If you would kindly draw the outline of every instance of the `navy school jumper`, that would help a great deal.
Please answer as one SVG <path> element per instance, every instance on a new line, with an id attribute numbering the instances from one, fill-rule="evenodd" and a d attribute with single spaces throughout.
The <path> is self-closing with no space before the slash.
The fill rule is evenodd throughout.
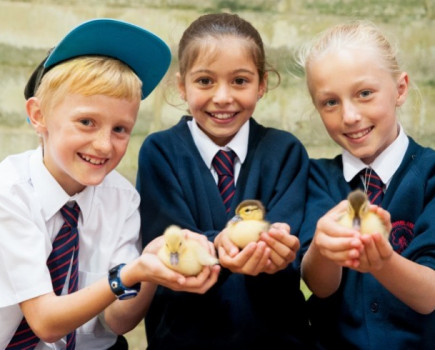
<path id="1" fill-rule="evenodd" d="M 243 199 L 260 199 L 267 209 L 267 220 L 271 222 L 286 222 L 290 224 L 292 234 L 298 235 L 303 216 L 309 160 L 305 148 L 291 133 L 261 126 L 251 118 L 247 158 L 243 164 L 237 182 L 231 212 L 227 215 L 214 179 L 196 147 L 186 122 L 192 117 L 184 116 L 178 124 L 167 130 L 154 133 L 147 137 L 140 150 L 137 187 L 141 195 L 142 236 L 144 245 L 163 233 L 164 229 L 172 223 L 193 231 L 203 233 L 212 241 L 234 214 L 234 209 Z M 216 285 L 203 295 L 175 291 L 159 286 L 145 320 L 149 349 L 226 349 L 306 349 L 308 323 L 305 300 L 300 290 L 300 274 L 298 269 L 291 265 L 274 275 L 262 274 L 256 277 L 230 273 L 224 268 Z"/>
<path id="2" fill-rule="evenodd" d="M 415 350 L 435 349 L 435 311 L 428 315 L 419 314 L 407 306 L 388 291 L 369 273 L 361 273 L 345 268 L 343 272 L 342 282 L 337 292 L 328 298 L 322 299 L 312 296 L 309 302 L 311 320 L 318 339 L 320 349 L 368 349 Z M 400 166 L 394 175 L 386 192 L 381 206 L 390 212 L 393 227 L 390 237 L 390 242 L 395 250 L 408 259 L 431 268 L 435 268 L 435 152 L 428 148 L 424 148 L 411 139 L 408 148 Z M 341 155 L 333 159 L 311 160 L 308 196 L 305 219 L 301 232 L 302 251 L 307 249 L 319 218 L 346 197 L 351 190 L 361 185 L 359 178 L 347 183 L 343 176 L 342 159 Z"/>

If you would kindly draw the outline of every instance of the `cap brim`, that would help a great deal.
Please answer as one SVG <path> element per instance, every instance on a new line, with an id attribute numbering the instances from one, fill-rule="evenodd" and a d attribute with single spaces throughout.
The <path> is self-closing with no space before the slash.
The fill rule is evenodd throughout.
<path id="1" fill-rule="evenodd" d="M 54 48 L 45 61 L 44 66 L 46 70 L 59 63 L 76 57 L 90 55 L 98 55 L 111 57 L 119 60 L 127 64 L 138 76 L 142 82 L 142 99 L 146 98 L 154 89 L 158 84 L 166 73 L 171 61 L 171 53 L 169 48 L 164 41 L 152 33 L 138 26 L 122 21 L 111 19 L 94 19 L 80 25 L 67 34 L 58 45 Z"/>

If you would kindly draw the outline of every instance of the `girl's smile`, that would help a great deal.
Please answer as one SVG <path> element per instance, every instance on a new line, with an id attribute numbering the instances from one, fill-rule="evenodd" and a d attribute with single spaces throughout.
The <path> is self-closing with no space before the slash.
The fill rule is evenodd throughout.
<path id="1" fill-rule="evenodd" d="M 374 127 L 373 126 L 357 131 L 344 133 L 345 136 L 355 141 L 360 139 L 367 135 L 372 131 Z"/>

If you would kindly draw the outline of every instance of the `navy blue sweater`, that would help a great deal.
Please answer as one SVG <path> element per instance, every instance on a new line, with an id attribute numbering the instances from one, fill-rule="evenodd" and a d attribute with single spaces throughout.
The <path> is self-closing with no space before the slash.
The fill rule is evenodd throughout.
<path id="1" fill-rule="evenodd" d="M 137 187 L 141 195 L 142 236 L 144 245 L 161 234 L 168 225 L 174 224 L 206 235 L 211 242 L 234 214 L 234 209 L 243 199 L 260 199 L 266 207 L 269 222 L 288 222 L 291 227 L 291 233 L 297 235 L 302 222 L 309 162 L 306 151 L 300 142 L 290 133 L 261 126 L 251 118 L 247 157 L 241 168 L 231 212 L 227 215 L 214 179 L 196 147 L 187 124 L 190 117 L 183 117 L 179 123 L 168 130 L 148 135 L 140 150 Z M 288 268 L 273 275 L 261 274 L 255 277 L 231 273 L 224 268 L 216 285 L 203 295 L 171 291 L 159 286 L 145 320 L 149 349 L 282 349 L 306 349 L 308 322 L 305 302 L 300 289 L 300 273 L 291 264 Z"/>
<path id="2" fill-rule="evenodd" d="M 312 296 L 309 302 L 311 322 L 319 340 L 319 349 L 392 349 L 396 350 L 423 349 L 435 349 L 435 311 L 428 315 L 419 314 L 407 306 L 388 291 L 369 273 L 360 273 L 350 269 L 344 269 L 342 281 L 338 291 L 329 298 L 322 299 Z M 431 268 L 435 268 L 435 151 L 418 145 L 411 138 L 409 146 L 400 166 L 394 175 L 382 201 L 382 207 L 390 212 L 393 228 L 389 240 L 395 251 L 408 259 Z M 311 161 L 308 197 L 305 220 L 301 232 L 302 250 L 306 250 L 313 234 L 318 219 L 339 202 L 344 199 L 350 191 L 359 185 L 359 179 L 348 184 L 343 177 L 342 160 L 340 155 L 333 159 L 320 159 Z"/>

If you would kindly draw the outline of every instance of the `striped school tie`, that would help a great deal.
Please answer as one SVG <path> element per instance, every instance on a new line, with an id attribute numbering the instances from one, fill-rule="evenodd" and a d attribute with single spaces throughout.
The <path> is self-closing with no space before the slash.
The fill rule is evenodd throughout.
<path id="1" fill-rule="evenodd" d="M 364 180 L 363 181 L 366 192 L 369 200 L 371 204 L 381 205 L 382 200 L 384 195 L 384 184 L 380 178 L 373 169 L 369 168 L 361 170 L 361 174 Z"/>
<path id="2" fill-rule="evenodd" d="M 62 215 L 65 221 L 55 239 L 53 243 L 53 249 L 47 260 L 47 265 L 50 271 L 54 291 L 56 295 L 60 295 L 64 286 L 71 265 L 71 269 L 68 286 L 68 294 L 77 291 L 78 287 L 78 261 L 79 239 L 77 225 L 80 209 L 77 203 L 72 207 L 65 206 L 61 208 Z M 6 349 L 9 350 L 31 350 L 35 348 L 39 341 L 39 339 L 30 328 L 24 317 Z M 75 331 L 67 335 L 67 350 L 71 350 L 75 349 Z"/>
<path id="3" fill-rule="evenodd" d="M 212 162 L 212 164 L 218 175 L 218 188 L 224 203 L 226 213 L 230 213 L 232 199 L 235 193 L 234 168 L 234 160 L 236 156 L 235 151 L 226 151 L 220 150 L 215 156 Z"/>

